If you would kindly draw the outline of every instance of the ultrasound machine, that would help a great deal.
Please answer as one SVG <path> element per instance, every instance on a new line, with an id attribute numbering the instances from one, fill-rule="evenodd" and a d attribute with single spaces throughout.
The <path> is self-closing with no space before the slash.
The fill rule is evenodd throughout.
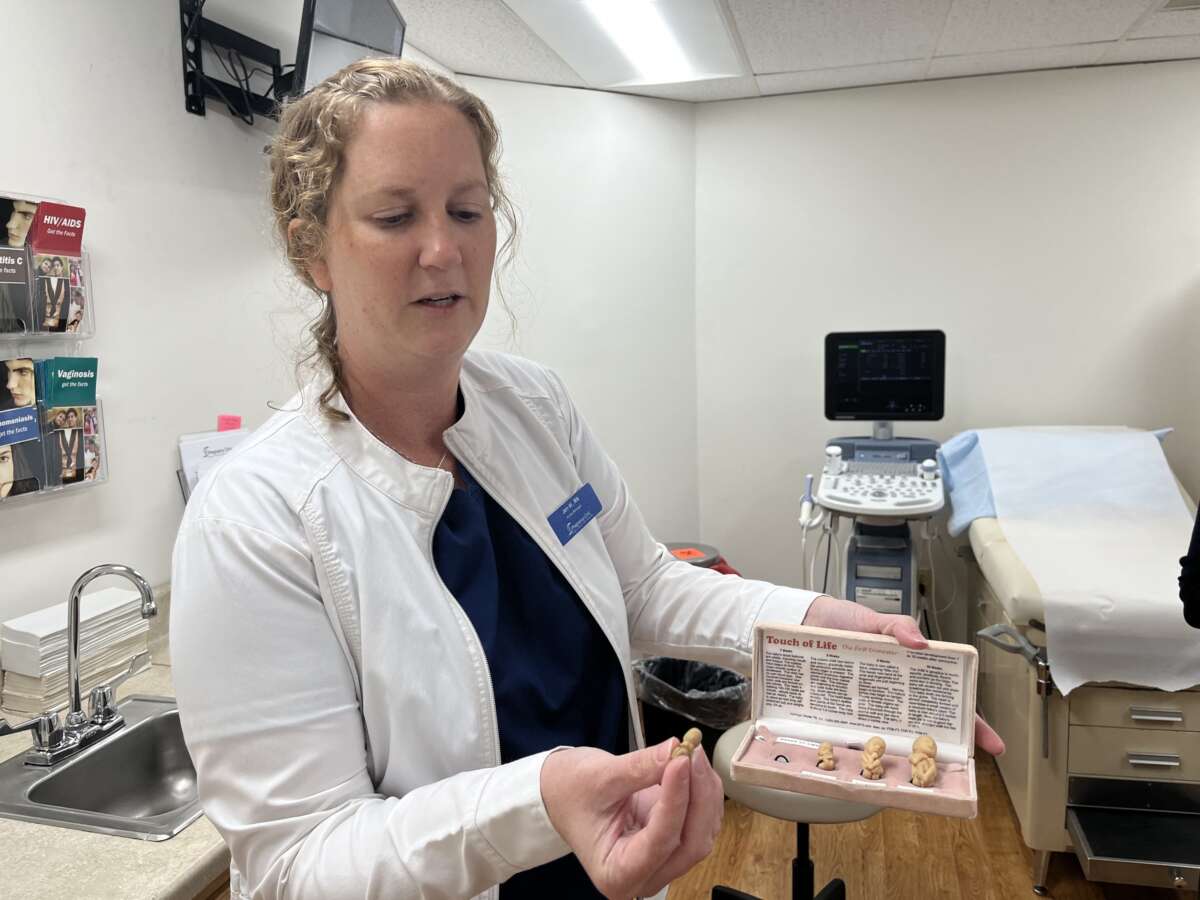
<path id="1" fill-rule="evenodd" d="M 933 517 L 946 502 L 936 455 L 939 444 L 930 439 L 894 436 L 894 421 L 940 421 L 944 406 L 945 337 L 942 331 L 839 332 L 825 336 L 825 416 L 832 421 L 873 421 L 871 436 L 837 437 L 826 444 L 824 465 L 815 495 L 812 490 L 813 475 L 808 476 L 801 509 L 802 560 L 806 559 L 807 532 L 822 529 L 808 565 L 808 588 L 829 591 L 882 612 L 909 615 L 938 631 L 936 606 L 922 602 L 917 583 L 919 556 L 913 533 L 919 527 L 930 554 L 929 570 L 932 577 Z M 844 545 L 839 545 L 839 522 L 843 516 L 852 520 Z"/>

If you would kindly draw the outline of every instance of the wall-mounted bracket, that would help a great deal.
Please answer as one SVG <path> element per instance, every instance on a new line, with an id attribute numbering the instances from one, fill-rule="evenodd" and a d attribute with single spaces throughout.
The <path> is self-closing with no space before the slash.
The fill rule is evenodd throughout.
<path id="1" fill-rule="evenodd" d="M 203 17 L 203 0 L 179 0 L 185 109 L 190 113 L 202 116 L 206 115 L 206 98 L 220 99 L 234 115 L 250 121 L 255 114 L 275 118 L 278 113 L 277 95 L 282 87 L 283 76 L 279 50 Z M 230 51 L 269 68 L 272 75 L 272 90 L 267 94 L 257 94 L 243 86 L 210 77 L 204 73 L 202 47 L 206 43 L 216 52 L 223 50 Z"/>

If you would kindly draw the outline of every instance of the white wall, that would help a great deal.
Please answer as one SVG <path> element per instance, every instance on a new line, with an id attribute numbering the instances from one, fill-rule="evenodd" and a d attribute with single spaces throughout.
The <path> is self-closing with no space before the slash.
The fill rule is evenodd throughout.
<path id="1" fill-rule="evenodd" d="M 54 34 L 58 49 L 51 67 L 39 42 L 9 42 L 0 56 L 0 81 L 12 89 L 5 92 L 5 140 L 0 141 L 0 189 L 62 197 L 88 209 L 85 242 L 91 252 L 98 336 L 80 351 L 99 358 L 111 473 L 109 483 L 93 490 L 0 509 L 0 621 L 64 599 L 76 575 L 96 563 L 116 560 L 139 567 L 156 585 L 168 579 L 170 551 L 183 506 L 175 479 L 178 434 L 214 428 L 217 412 L 241 413 L 252 427 L 268 418 L 267 400 L 285 401 L 294 391 L 290 356 L 300 329 L 300 292 L 285 273 L 270 232 L 263 153 L 269 129 L 245 127 L 211 102 L 205 119 L 184 110 L 177 5 L 149 0 L 108 4 L 60 0 L 43 4 L 14 4 L 5 14 L 5 34 Z M 495 108 L 507 145 L 506 166 L 528 226 L 519 273 L 525 282 L 509 289 L 521 320 L 517 350 L 558 368 L 596 430 L 622 465 L 653 527 L 666 536 L 693 536 L 697 524 L 694 350 L 691 326 L 693 237 L 692 119 L 688 108 L 671 102 L 479 80 L 469 81 Z M 505 344 L 506 321 L 497 304 L 489 321 L 489 344 Z"/>
<path id="2" fill-rule="evenodd" d="M 492 105 L 505 133 L 507 172 L 526 223 L 521 259 L 506 289 L 520 322 L 515 350 L 556 367 L 623 471 L 657 536 L 709 539 L 750 575 L 796 582 L 796 497 L 826 438 L 846 429 L 824 422 L 821 406 L 820 338 L 834 328 L 943 327 L 950 339 L 948 415 L 944 422 L 907 430 L 943 438 L 965 427 L 1048 421 L 1178 425 L 1168 452 L 1191 491 L 1200 491 L 1200 407 L 1194 399 L 1200 341 L 1200 115 L 1191 89 L 1200 63 L 1005 76 L 691 106 L 664 101 L 479 79 L 463 79 Z M 0 142 L 0 188 L 61 196 L 87 206 L 99 335 L 83 351 L 99 356 L 109 438 L 111 483 L 70 497 L 0 510 L 0 620 L 62 599 L 76 574 L 99 561 L 127 561 L 163 582 L 181 506 L 173 475 L 178 434 L 211 427 L 217 412 L 241 412 L 252 426 L 267 418 L 266 401 L 290 396 L 296 296 L 269 235 L 261 150 L 269 132 L 244 127 L 214 106 L 205 120 L 183 111 L 176 7 L 147 0 L 102 6 L 78 0 L 8 9 L 6 34 L 55 33 L 63 50 L 51 68 L 34 42 L 13 43 L 0 58 L 9 123 L 25 123 L 19 138 Z M 507 346 L 507 322 L 496 304 L 482 343 Z"/>
<path id="3" fill-rule="evenodd" d="M 0 509 L 0 619 L 64 600 L 75 577 L 91 565 L 112 561 L 132 564 L 156 584 L 168 579 L 170 550 L 183 506 L 174 474 L 178 434 L 213 428 L 219 412 L 241 413 L 251 426 L 266 420 L 268 399 L 285 400 L 293 391 L 290 367 L 279 351 L 270 316 L 279 310 L 281 331 L 290 331 L 288 295 L 267 226 L 263 148 L 268 132 L 241 125 L 212 103 L 205 119 L 184 110 L 177 4 L 141 0 L 111 4 L 58 0 L 52 3 L 7 3 L 3 31 L 30 39 L 6 41 L 0 60 L 0 79 L 5 85 L 5 135 L 0 144 L 0 188 L 63 198 L 86 207 L 85 245 L 91 252 L 97 335 L 80 352 L 99 357 L 99 386 L 108 438 L 110 483 L 78 494 Z M 54 34 L 55 53 L 48 58 L 45 42 L 31 36 Z"/>
<path id="4" fill-rule="evenodd" d="M 865 431 L 823 419 L 823 335 L 832 330 L 943 328 L 948 340 L 946 418 L 897 431 L 942 439 L 970 427 L 1052 423 L 1179 427 L 1167 444 L 1168 456 L 1192 493 L 1200 491 L 1200 421 L 1196 357 L 1200 352 L 1200 110 L 1194 90 L 1200 63 L 1188 62 L 952 80 L 703 105 L 697 111 L 696 283 L 699 463 L 702 533 L 748 574 L 794 583 L 798 577 L 797 501 L 806 471 L 817 472 L 826 438 Z"/>
<path id="5" fill-rule="evenodd" d="M 518 321 L 516 345 L 506 344 L 511 330 L 494 297 L 485 344 L 505 346 L 557 369 L 592 428 L 621 469 L 653 532 L 662 540 L 697 540 L 696 396 L 693 315 L 694 206 L 693 121 L 691 106 L 677 102 L 476 78 L 461 79 L 490 105 L 503 131 L 505 169 L 524 224 L 520 259 L 504 288 Z"/>

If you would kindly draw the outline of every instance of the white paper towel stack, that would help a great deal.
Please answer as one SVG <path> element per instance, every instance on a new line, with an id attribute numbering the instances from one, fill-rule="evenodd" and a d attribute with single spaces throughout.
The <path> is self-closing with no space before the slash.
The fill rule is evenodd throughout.
<path id="1" fill-rule="evenodd" d="M 67 665 L 67 606 L 66 602 L 2 623 L 0 631 L 0 712 L 27 717 L 68 705 Z M 127 671 L 133 658 L 147 649 L 149 622 L 141 617 L 141 597 L 134 589 L 110 588 L 85 595 L 80 605 L 79 641 L 81 700 L 85 701 L 91 688 L 107 682 Z"/>

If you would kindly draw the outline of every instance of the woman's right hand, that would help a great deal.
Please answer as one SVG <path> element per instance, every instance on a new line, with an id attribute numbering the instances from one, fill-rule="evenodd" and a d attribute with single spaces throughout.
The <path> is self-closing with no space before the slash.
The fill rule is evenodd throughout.
<path id="1" fill-rule="evenodd" d="M 593 748 L 569 748 L 549 754 L 543 765 L 540 782 L 543 801 L 553 825 L 574 852 L 598 890 L 611 900 L 653 895 L 710 853 L 721 826 L 723 811 L 723 787 L 701 747 L 697 747 L 690 760 L 685 756 L 670 760 L 670 752 L 679 742 L 673 739 L 656 746 L 618 756 Z"/>

